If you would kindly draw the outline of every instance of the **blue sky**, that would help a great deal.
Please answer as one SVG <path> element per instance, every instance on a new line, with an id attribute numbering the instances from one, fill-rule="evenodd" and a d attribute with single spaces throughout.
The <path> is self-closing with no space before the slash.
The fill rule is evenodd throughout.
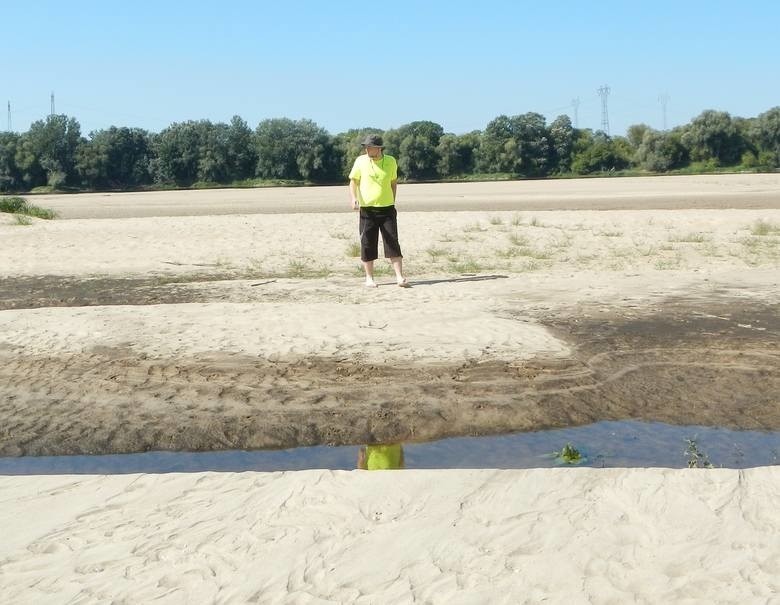
<path id="1" fill-rule="evenodd" d="M 11 101 L 13 130 L 22 131 L 50 112 L 50 94 L 54 90 L 56 111 L 78 118 L 84 134 L 110 126 L 136 126 L 157 132 L 173 122 L 193 119 L 228 120 L 237 113 L 252 126 L 271 117 L 309 118 L 334 134 L 355 127 L 393 128 L 414 120 L 433 120 L 455 134 L 483 128 L 493 117 L 536 111 L 551 120 L 563 112 L 574 118 L 572 99 L 579 98 L 578 126 L 600 129 L 601 103 L 596 89 L 608 84 L 610 134 L 624 134 L 629 125 L 643 122 L 660 129 L 664 123 L 659 95 L 668 93 L 667 126 L 686 123 L 705 109 L 725 110 L 736 116 L 751 117 L 780 104 L 780 45 L 775 41 L 780 21 L 780 3 L 767 0 L 732 2 L 688 0 L 666 1 L 497 1 L 286 1 L 152 2 L 7 0 L 0 5 L 4 59 L 0 73 L 1 130 L 6 128 L 6 101 Z"/>

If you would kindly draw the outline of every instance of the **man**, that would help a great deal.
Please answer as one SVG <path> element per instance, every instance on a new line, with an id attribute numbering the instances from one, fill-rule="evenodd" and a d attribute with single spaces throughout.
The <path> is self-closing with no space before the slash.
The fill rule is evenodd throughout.
<path id="1" fill-rule="evenodd" d="M 378 257 L 378 238 L 381 231 L 385 257 L 391 262 L 399 287 L 410 287 L 403 273 L 401 248 L 398 241 L 397 216 L 395 205 L 397 186 L 397 163 L 394 157 L 383 153 L 383 141 L 381 135 L 367 135 L 362 142 L 365 152 L 356 159 L 349 175 L 350 182 L 349 186 L 352 208 L 359 211 L 359 229 L 361 249 L 361 257 L 365 273 L 365 287 L 377 288 L 374 278 L 374 262 Z"/>

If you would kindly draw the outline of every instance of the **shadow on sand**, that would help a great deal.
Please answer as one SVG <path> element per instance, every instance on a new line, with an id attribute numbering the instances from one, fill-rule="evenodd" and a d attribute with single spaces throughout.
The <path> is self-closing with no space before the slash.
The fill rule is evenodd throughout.
<path id="1" fill-rule="evenodd" d="M 475 282 L 508 278 L 508 275 L 468 275 L 463 277 L 444 279 L 416 280 L 409 280 L 410 287 L 433 285 L 443 283 Z M 383 285 L 392 285 L 390 284 L 380 284 Z"/>

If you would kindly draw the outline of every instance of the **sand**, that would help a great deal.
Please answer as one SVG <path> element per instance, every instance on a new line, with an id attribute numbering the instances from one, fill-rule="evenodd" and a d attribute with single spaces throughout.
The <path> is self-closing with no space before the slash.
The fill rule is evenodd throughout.
<path id="1" fill-rule="evenodd" d="M 344 472 L 244 473 L 0 478 L 3 538 L 0 542 L 0 598 L 5 603 L 413 603 L 776 603 L 780 592 L 779 513 L 780 473 L 777 467 L 746 470 L 595 469 Z"/>
<path id="2" fill-rule="evenodd" d="M 421 439 L 578 425 L 599 420 L 635 419 L 780 431 L 780 312 L 780 175 L 734 176 L 403 186 L 399 196 L 400 233 L 411 289 L 399 289 L 384 267 L 376 290 L 362 289 L 359 262 L 354 258 L 355 216 L 344 208 L 344 190 L 319 188 L 35 197 L 33 203 L 58 209 L 65 220 L 18 225 L 8 216 L 0 225 L 0 454 L 28 455 L 251 448 Z M 776 467 L 750 470 L 405 471 L 396 473 L 335 472 L 211 474 L 119 477 L 0 477 L 4 534 L 0 546 L 0 600 L 7 602 L 138 602 L 160 598 L 165 602 L 541 602 L 773 602 L 778 586 Z"/>

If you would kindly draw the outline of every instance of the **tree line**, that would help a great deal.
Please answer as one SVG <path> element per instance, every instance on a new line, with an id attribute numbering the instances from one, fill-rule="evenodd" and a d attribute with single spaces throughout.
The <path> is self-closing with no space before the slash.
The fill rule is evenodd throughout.
<path id="1" fill-rule="evenodd" d="M 780 168 L 780 107 L 775 107 L 753 118 L 732 117 L 728 112 L 706 110 L 689 123 L 665 132 L 640 124 L 629 127 L 625 136 L 610 136 L 600 131 L 574 128 L 569 117 L 563 114 L 548 124 L 543 115 L 533 112 L 512 116 L 500 115 L 482 130 L 463 134 L 450 134 L 433 121 L 416 121 L 391 130 L 363 128 L 332 135 L 311 120 L 266 119 L 253 129 L 238 115 L 227 124 L 203 120 L 174 123 L 157 134 L 138 128 L 116 127 L 95 131 L 84 137 L 76 118 L 56 114 L 33 123 L 26 133 L 0 132 L 0 192 L 22 192 L 44 187 L 54 190 L 104 190 L 225 185 L 251 185 L 261 181 L 279 182 L 344 183 L 365 134 L 378 132 L 384 135 L 386 152 L 397 157 L 401 178 L 410 181 L 493 178 L 529 178 L 637 171 L 653 173 L 676 171 L 703 172 L 730 167 L 752 170 L 774 170 Z"/>

